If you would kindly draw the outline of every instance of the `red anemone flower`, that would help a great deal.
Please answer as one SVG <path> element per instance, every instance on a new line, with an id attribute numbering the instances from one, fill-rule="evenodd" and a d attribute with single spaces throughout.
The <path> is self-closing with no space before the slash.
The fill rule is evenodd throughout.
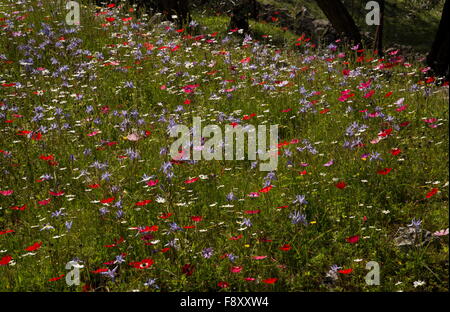
<path id="1" fill-rule="evenodd" d="M 278 278 L 269 278 L 262 281 L 262 282 L 266 284 L 273 284 L 277 282 L 278 280 Z"/>
<path id="2" fill-rule="evenodd" d="M 141 269 L 146 269 L 153 265 L 154 263 L 155 262 L 151 259 L 144 259 L 144 260 L 137 262 L 132 262 L 128 264 L 134 267 L 134 268 Z"/>
<path id="3" fill-rule="evenodd" d="M 40 248 L 41 248 L 41 247 L 43 243 L 41 242 L 38 242 L 34 243 L 35 244 L 29 246 L 26 248 L 24 249 L 27 251 L 31 251 L 29 252 L 37 250 Z"/>
<path id="4" fill-rule="evenodd" d="M 5 256 L 0 259 L 0 266 L 7 265 L 9 264 L 12 259 L 12 257 L 8 255 Z"/>

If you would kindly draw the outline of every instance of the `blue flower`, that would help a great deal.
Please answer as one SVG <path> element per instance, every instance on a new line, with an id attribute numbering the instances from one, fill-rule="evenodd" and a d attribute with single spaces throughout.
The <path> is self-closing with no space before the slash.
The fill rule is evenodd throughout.
<path id="1" fill-rule="evenodd" d="M 235 262 L 236 258 L 238 258 L 238 257 L 231 253 L 227 255 L 229 260 L 232 262 Z"/>
<path id="2" fill-rule="evenodd" d="M 114 283 L 115 279 L 115 273 L 118 267 L 117 265 L 113 270 L 109 270 L 109 268 L 107 272 L 101 272 L 101 274 L 106 275 L 111 278 Z"/>
<path id="3" fill-rule="evenodd" d="M 251 227 L 252 225 L 251 220 L 247 218 L 244 218 L 242 222 L 242 225 L 244 225 L 248 227 Z"/>
<path id="4" fill-rule="evenodd" d="M 116 256 L 114 263 L 116 263 L 120 264 L 124 262 L 125 262 L 125 260 L 122 255 L 117 255 L 119 256 Z"/>
<path id="5" fill-rule="evenodd" d="M 173 222 L 169 224 L 171 232 L 172 231 L 179 231 L 183 229 L 174 222 Z"/>
<path id="6" fill-rule="evenodd" d="M 369 160 L 371 161 L 378 160 L 382 160 L 380 161 L 384 160 L 380 157 L 381 155 L 381 154 L 377 152 L 374 152 L 369 155 Z"/>
<path id="7" fill-rule="evenodd" d="M 68 232 L 69 230 L 70 232 L 71 226 L 72 228 L 73 221 L 67 221 L 65 222 L 65 226 Z"/>
<path id="8" fill-rule="evenodd" d="M 209 258 L 213 255 L 214 251 L 212 247 L 208 247 L 210 248 L 206 248 L 202 250 L 202 256 L 207 259 Z"/>
<path id="9" fill-rule="evenodd" d="M 296 224 L 303 223 L 305 225 L 307 224 L 306 220 L 306 216 L 297 211 L 293 211 L 289 216 L 289 217 L 291 220 L 292 224 Z"/>
<path id="10" fill-rule="evenodd" d="M 421 225 L 422 221 L 420 219 L 416 220 L 415 217 L 413 220 L 412 218 L 411 224 L 407 225 L 410 227 L 413 227 L 417 229 L 419 229 Z"/>
<path id="11" fill-rule="evenodd" d="M 154 289 L 159 289 L 159 287 L 160 286 L 156 285 L 156 279 L 148 279 L 144 284 L 144 286 L 151 287 L 156 288 Z"/>
<path id="12" fill-rule="evenodd" d="M 304 195 L 296 195 L 296 199 L 293 202 L 293 204 L 298 204 L 300 205 L 304 204 L 308 204 L 308 202 L 306 200 Z"/>

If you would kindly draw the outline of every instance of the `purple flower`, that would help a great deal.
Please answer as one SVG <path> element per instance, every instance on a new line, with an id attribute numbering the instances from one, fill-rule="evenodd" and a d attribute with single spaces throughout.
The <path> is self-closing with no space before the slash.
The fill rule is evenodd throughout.
<path id="1" fill-rule="evenodd" d="M 414 227 L 415 229 L 419 229 L 421 225 L 422 221 L 420 219 L 416 220 L 415 217 L 413 220 L 412 218 L 411 224 L 408 225 L 408 227 Z"/>
<path id="2" fill-rule="evenodd" d="M 105 207 L 103 207 L 99 209 L 99 211 L 101 215 L 105 215 L 105 214 L 109 213 L 109 210 Z"/>
<path id="3" fill-rule="evenodd" d="M 231 253 L 227 255 L 229 260 L 232 262 L 235 262 L 236 258 L 238 258 L 238 257 Z"/>
<path id="4" fill-rule="evenodd" d="M 194 20 L 193 20 L 189 23 L 189 27 L 193 27 L 194 28 L 199 25 L 198 22 L 197 22 Z"/>
<path id="5" fill-rule="evenodd" d="M 151 287 L 156 288 L 154 289 L 159 289 L 159 287 L 160 286 L 156 285 L 156 279 L 148 279 L 144 284 L 144 286 Z"/>
<path id="6" fill-rule="evenodd" d="M 172 162 L 166 162 L 162 165 L 161 169 L 169 180 L 170 179 L 174 176 L 173 170 L 173 167 L 171 163 Z"/>
<path id="7" fill-rule="evenodd" d="M 130 160 L 139 159 L 140 157 L 139 153 L 130 148 L 128 149 L 127 149 L 125 153 L 129 158 Z"/>
<path id="8" fill-rule="evenodd" d="M 172 231 L 179 231 L 183 229 L 174 222 L 173 222 L 169 224 L 171 232 Z"/>
<path id="9" fill-rule="evenodd" d="M 297 211 L 293 211 L 289 216 L 289 217 L 291 220 L 292 224 L 296 224 L 303 223 L 305 225 L 307 224 L 306 220 L 306 216 Z"/>
<path id="10" fill-rule="evenodd" d="M 71 226 L 72 228 L 73 221 L 67 221 L 65 222 L 65 226 L 68 232 L 69 230 L 70 232 Z"/>
<path id="11" fill-rule="evenodd" d="M 236 200 L 237 198 L 234 194 L 233 192 L 230 192 L 226 197 L 227 200 L 230 201 Z"/>
<path id="12" fill-rule="evenodd" d="M 109 268 L 107 272 L 101 272 L 101 274 L 105 275 L 111 278 L 114 283 L 115 277 L 115 273 L 118 267 L 117 265 L 113 270 L 109 270 Z"/>
<path id="13" fill-rule="evenodd" d="M 124 84 L 126 88 L 134 88 L 134 86 L 133 82 L 129 81 L 126 81 Z"/>
<path id="14" fill-rule="evenodd" d="M 381 154 L 377 152 L 372 152 L 374 153 L 370 153 L 369 158 L 370 161 L 381 160 L 381 161 L 384 160 L 380 157 L 381 155 Z"/>
<path id="15" fill-rule="evenodd" d="M 114 263 L 120 264 L 124 262 L 125 262 L 125 260 L 122 255 L 117 255 L 119 256 L 116 256 Z"/>
<path id="16" fill-rule="evenodd" d="M 247 227 L 251 227 L 252 225 L 251 220 L 247 218 L 244 218 L 241 224 L 247 226 Z"/>
<path id="17" fill-rule="evenodd" d="M 277 180 L 276 175 L 276 173 L 272 171 L 273 172 L 269 172 L 264 179 L 267 180 L 271 181 L 273 180 Z"/>
<path id="18" fill-rule="evenodd" d="M 111 174 L 107 172 L 103 173 L 101 176 L 101 180 L 110 181 Z"/>
<path id="19" fill-rule="evenodd" d="M 335 264 L 331 266 L 330 269 L 332 271 L 336 272 L 340 269 L 342 269 L 342 267 L 338 266 Z"/>
<path id="20" fill-rule="evenodd" d="M 328 49 L 330 49 L 332 51 L 336 51 L 337 47 L 335 44 L 332 43 L 328 45 Z"/>
<path id="21" fill-rule="evenodd" d="M 206 248 L 202 250 L 202 255 L 204 258 L 208 259 L 213 255 L 214 251 L 212 247 L 208 247 L 210 248 Z"/>
<path id="22" fill-rule="evenodd" d="M 60 209 L 56 211 L 51 214 L 52 217 L 57 217 L 65 215 L 63 212 L 63 208 Z"/>
<path id="23" fill-rule="evenodd" d="M 293 202 L 293 204 L 297 204 L 301 205 L 304 204 L 308 204 L 308 202 L 306 200 L 304 195 L 296 195 L 296 197 L 294 198 L 296 198 Z"/>
<path id="24" fill-rule="evenodd" d="M 53 177 L 49 174 L 45 174 L 40 177 L 42 180 L 48 181 L 46 180 L 51 180 Z"/>

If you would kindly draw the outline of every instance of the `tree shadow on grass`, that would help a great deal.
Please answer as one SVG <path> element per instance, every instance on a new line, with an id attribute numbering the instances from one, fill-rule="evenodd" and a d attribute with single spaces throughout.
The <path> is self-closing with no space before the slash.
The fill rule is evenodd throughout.
<path id="1" fill-rule="evenodd" d="M 413 14 L 405 8 L 402 8 L 397 5 L 388 2 L 386 5 L 385 20 L 385 38 L 387 45 L 386 47 L 395 43 L 396 44 L 411 46 L 420 52 L 428 52 L 431 47 L 439 25 L 439 20 L 430 15 L 417 13 Z"/>

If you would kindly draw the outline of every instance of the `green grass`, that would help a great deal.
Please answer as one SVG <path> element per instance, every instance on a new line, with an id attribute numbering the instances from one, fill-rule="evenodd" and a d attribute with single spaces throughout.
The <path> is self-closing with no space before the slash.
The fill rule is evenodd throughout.
<path id="1" fill-rule="evenodd" d="M 12 20 L 13 29 L 0 32 L 1 77 L 0 160 L 0 191 L 13 190 L 11 195 L 0 195 L 0 232 L 11 229 L 15 232 L 0 235 L 0 261 L 8 255 L 13 259 L 6 265 L 0 265 L 0 291 L 11 291 L 129 291 L 448 291 L 448 236 L 436 237 L 423 246 L 397 247 L 393 241 L 399 227 L 407 227 L 413 219 L 420 219 L 422 228 L 432 232 L 448 228 L 448 87 L 440 86 L 441 81 L 425 82 L 424 65 L 413 57 L 387 69 L 375 69 L 380 62 L 368 53 L 362 62 L 354 52 L 340 45 L 337 51 L 315 49 L 307 43 L 296 46 L 298 36 L 268 24 L 251 22 L 255 41 L 242 45 L 243 36 L 227 33 L 227 18 L 194 16 L 201 26 L 179 33 L 162 25 L 144 23 L 137 30 L 119 19 L 128 16 L 127 9 L 113 13 L 117 20 L 105 27 L 105 15 L 95 16 L 92 6 L 83 7 L 80 30 L 63 34 L 62 11 L 49 19 L 50 6 L 39 7 L 31 0 L 22 5 L 13 5 L 13 1 L 1 1 L 0 10 L 27 18 Z M 190 127 L 195 116 L 222 127 L 237 119 L 243 124 L 279 125 L 279 142 L 300 141 L 280 148 L 278 169 L 270 191 L 255 198 L 247 196 L 264 188 L 268 173 L 251 168 L 251 161 L 207 161 L 173 164 L 174 177 L 170 180 L 161 169 L 171 156 L 159 152 L 175 141 L 166 134 L 170 120 Z M 76 257 L 82 261 L 80 286 L 67 286 L 64 279 L 48 281 L 67 273 L 65 264 Z M 368 261 L 378 261 L 381 269 L 381 285 L 369 287 L 365 282 Z M 349 274 L 340 273 L 332 285 L 323 282 L 332 265 L 354 270 Z M 346 136 L 346 130 L 355 121 L 368 127 L 353 137 Z M 292 223 L 289 215 L 296 210 L 306 215 L 306 225 Z M 129 264 L 150 258 L 155 262 L 148 269 L 136 269 Z M 117 267 L 115 280 L 92 271 Z M 159 226 L 148 238 L 132 227 Z M 41 132 L 43 137 L 38 140 L 17 134 L 24 130 Z M 343 148 L 344 143 L 360 137 L 365 146 Z M 306 138 L 318 153 L 297 150 Z M 53 28 L 53 36 L 40 34 L 43 20 Z M 371 143 L 385 129 L 392 129 L 392 134 L 377 143 Z M 33 57 L 35 72 L 31 72 L 20 62 Z M 144 174 L 160 181 L 154 187 L 141 180 Z M 305 195 L 308 205 L 293 204 L 296 195 Z M 344 101 L 338 100 L 346 88 L 356 95 Z M 382 160 L 363 159 L 362 154 L 380 153 Z M 365 110 L 369 113 L 380 112 L 394 118 L 366 117 Z M 206 248 L 214 248 L 212 258 L 204 258 L 201 253 Z M 40 241 L 43 246 L 30 253 L 24 249 Z M 197 84 L 195 91 L 187 95 L 181 87 Z M 105 264 L 126 253 L 122 264 Z M 136 142 L 125 139 L 132 132 L 142 137 Z M 147 279 L 156 279 L 157 288 L 144 286 Z M 77 48 L 67 48 L 76 37 L 82 40 Z M 187 264 L 194 266 L 191 276 L 181 269 Z M 357 88 L 370 79 L 372 83 L 367 91 Z M 245 228 L 241 223 L 243 218 L 251 219 L 252 226 Z M 185 229 L 178 231 L 170 230 L 172 221 Z M 403 111 L 395 103 L 402 98 L 407 106 Z M 345 239 L 359 235 L 359 241 L 353 245 Z M 242 266 L 242 273 L 231 273 L 232 266 Z M 130 149 L 139 153 L 139 159 L 130 159 Z M 386 168 L 393 168 L 386 176 L 376 173 Z M 435 196 L 425 197 L 433 188 L 439 189 Z M 227 196 L 232 191 L 238 200 L 228 201 Z M 65 215 L 57 217 L 51 215 L 62 208 Z M 335 186 L 340 180 L 347 184 L 342 190 Z M 344 79 L 344 69 L 352 70 L 352 75 Z M 50 191 L 65 191 L 61 196 L 50 195 Z M 153 200 L 143 207 L 135 204 L 145 200 Z M 22 31 L 23 36 L 12 37 L 12 31 Z M 184 182 L 195 177 L 201 178 L 190 185 Z M 398 156 L 390 153 L 395 147 L 402 151 Z M 222 289 L 217 284 L 226 281 L 230 286 Z M 59 73 L 61 65 L 69 65 L 67 71 Z M 370 89 L 376 91 L 372 97 L 364 97 Z M 65 225 L 66 221 L 74 222 L 69 232 Z M 426 285 L 415 287 L 414 281 L 424 281 Z M 47 38 L 51 42 L 44 48 L 39 47 Z M 431 127 L 423 119 L 435 118 Z M 278 278 L 274 284 L 265 283 L 269 278 Z M 127 88 L 124 82 L 132 82 L 135 88 Z M 241 120 L 249 114 L 257 114 L 249 120 Z M 113 197 L 111 204 L 98 202 Z M 290 250 L 279 249 L 286 244 L 292 245 Z M 19 83 L 24 87 L 6 86 L 11 83 Z M 10 208 L 24 205 L 25 211 Z M 332 159 L 334 164 L 328 167 L 323 165 Z M 52 179 L 38 181 L 44 175 Z M 254 256 L 268 256 L 256 261 Z M 221 42 L 227 35 L 231 41 Z M 31 2 L 35 11 L 28 11 Z M 250 56 L 249 64 L 242 63 Z"/>
<path id="2" fill-rule="evenodd" d="M 288 30 L 283 29 L 273 24 L 251 20 L 249 24 L 251 33 L 255 40 L 260 40 L 264 42 L 269 42 L 274 45 L 279 46 L 291 45 L 299 36 Z M 197 21 L 211 33 L 218 32 L 222 36 L 226 36 L 229 31 L 229 17 L 225 16 L 206 16 L 198 14 L 194 14 L 193 19 Z"/>

